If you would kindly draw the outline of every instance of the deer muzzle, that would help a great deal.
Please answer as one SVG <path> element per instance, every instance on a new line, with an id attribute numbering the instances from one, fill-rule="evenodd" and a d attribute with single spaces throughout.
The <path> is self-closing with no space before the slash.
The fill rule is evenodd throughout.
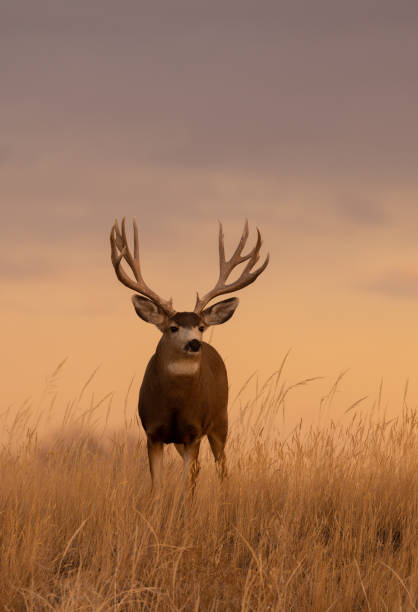
<path id="1" fill-rule="evenodd" d="M 197 352 L 199 351 L 201 346 L 201 342 L 199 340 L 195 339 L 194 339 L 190 341 L 185 345 L 185 350 L 189 352 Z"/>

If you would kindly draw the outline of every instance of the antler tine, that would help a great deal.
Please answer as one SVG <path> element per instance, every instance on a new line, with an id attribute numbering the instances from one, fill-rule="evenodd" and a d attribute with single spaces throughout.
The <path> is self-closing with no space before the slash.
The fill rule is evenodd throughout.
<path id="1" fill-rule="evenodd" d="M 116 218 L 114 224 L 112 227 L 112 232 L 114 232 L 114 237 L 116 244 L 119 249 L 122 249 L 123 247 L 122 241 L 122 237 L 120 232 L 118 222 Z"/>
<path id="2" fill-rule="evenodd" d="M 127 238 L 125 217 L 123 217 L 120 231 L 117 219 L 112 227 L 110 235 L 111 251 L 111 258 L 115 271 L 117 277 L 121 283 L 146 297 L 159 306 L 170 316 L 176 312 L 173 308 L 172 304 L 172 300 L 165 300 L 148 287 L 141 274 L 139 255 L 139 249 L 138 228 L 135 220 L 133 220 L 134 238 L 134 256 L 130 251 Z M 135 277 L 135 281 L 128 276 L 121 265 L 123 259 L 126 261 Z"/>
<path id="3" fill-rule="evenodd" d="M 249 234 L 248 219 L 246 219 L 241 237 L 239 242 L 230 260 L 231 262 L 239 259 L 241 263 L 250 257 L 248 256 L 241 257 L 242 251 L 246 244 Z"/>
<path id="4" fill-rule="evenodd" d="M 123 258 L 126 257 L 127 249 L 126 245 L 123 244 L 122 239 L 117 221 L 115 221 L 110 234 L 111 250 L 111 259 L 118 279 L 125 285 L 134 290 L 138 290 L 138 284 L 131 280 L 120 265 Z"/>
<path id="5" fill-rule="evenodd" d="M 135 261 L 139 262 L 138 263 L 138 270 L 140 270 L 139 251 L 139 250 L 138 229 L 136 221 L 135 217 L 133 220 L 134 236 L 134 255 Z"/>
<path id="6" fill-rule="evenodd" d="M 110 237 L 111 251 L 111 256 L 112 262 L 115 268 L 116 269 L 125 253 L 125 249 L 123 246 L 118 224 L 116 219 L 115 222 L 111 229 Z M 118 255 L 118 248 L 120 252 Z"/>
<path id="7" fill-rule="evenodd" d="M 222 224 L 218 219 L 219 225 L 219 241 L 218 239 L 219 245 L 219 260 L 221 266 L 225 262 L 225 260 L 224 237 Z"/>
<path id="8" fill-rule="evenodd" d="M 257 227 L 257 241 L 255 246 L 246 257 L 248 257 L 248 262 L 244 269 L 244 273 L 250 271 L 259 259 L 262 242 L 260 231 Z"/>
<path id="9" fill-rule="evenodd" d="M 226 273 L 225 280 L 229 274 L 228 267 L 231 264 L 235 266 L 251 258 L 253 250 L 248 254 L 244 256 L 241 255 L 242 251 L 246 244 L 249 235 L 248 220 L 246 219 L 240 240 L 233 254 L 228 262 L 225 260 L 224 241 L 224 237 L 222 225 L 220 222 L 219 245 L 219 258 L 220 270 L 224 276 Z"/>
<path id="10" fill-rule="evenodd" d="M 231 258 L 227 261 L 225 258 L 223 229 L 220 222 L 219 235 L 219 264 L 220 270 L 218 280 L 214 288 L 210 291 L 202 298 L 200 298 L 198 292 L 196 298 L 195 312 L 199 314 L 208 303 L 215 297 L 227 293 L 233 292 L 245 287 L 255 281 L 258 276 L 262 273 L 269 263 L 269 254 L 266 258 L 262 265 L 257 270 L 251 270 L 259 259 L 262 242 L 261 233 L 257 227 L 257 240 L 253 249 L 247 255 L 242 255 L 242 251 L 246 244 L 249 232 L 247 219 L 240 240 Z M 244 261 L 248 261 L 241 273 L 238 279 L 228 284 L 225 283 L 233 269 Z"/>
<path id="11" fill-rule="evenodd" d="M 125 246 L 126 250 L 124 257 L 131 269 L 135 277 L 136 281 L 140 281 L 139 258 L 139 252 L 138 257 L 134 259 L 128 245 L 128 242 L 126 232 L 126 226 L 125 217 L 123 217 L 122 222 L 122 235 L 123 245 Z M 134 244 L 136 243 L 136 247 L 138 251 L 138 244 L 137 227 L 135 233 L 135 224 L 134 226 Z M 136 236 L 136 241 L 135 240 Z"/>
<path id="12" fill-rule="evenodd" d="M 256 280 L 257 277 L 264 271 L 268 264 L 270 259 L 270 254 L 268 253 L 265 260 L 261 266 L 256 270 L 251 273 L 251 280 L 247 283 L 241 286 L 243 286 L 243 287 L 251 283 Z M 259 257 L 257 257 L 258 261 Z"/>

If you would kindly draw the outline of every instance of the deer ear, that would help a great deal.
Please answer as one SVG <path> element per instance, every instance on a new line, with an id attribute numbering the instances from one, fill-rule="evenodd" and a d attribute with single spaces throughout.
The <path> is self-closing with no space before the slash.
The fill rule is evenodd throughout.
<path id="1" fill-rule="evenodd" d="M 145 321 L 156 325 L 160 330 L 166 321 L 167 316 L 161 308 L 156 304 L 150 300 L 141 296 L 136 294 L 137 295 L 132 296 L 132 301 L 136 312 L 139 317 Z"/>
<path id="2" fill-rule="evenodd" d="M 201 317 L 204 322 L 204 324 L 208 326 L 221 324 L 225 322 L 231 318 L 234 312 L 237 307 L 239 302 L 239 298 L 229 298 L 213 305 L 206 309 L 202 312 Z"/>

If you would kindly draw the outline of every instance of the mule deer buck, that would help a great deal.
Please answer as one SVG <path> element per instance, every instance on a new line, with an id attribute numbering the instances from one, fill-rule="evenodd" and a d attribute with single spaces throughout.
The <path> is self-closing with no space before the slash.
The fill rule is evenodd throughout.
<path id="1" fill-rule="evenodd" d="M 198 455 L 202 436 L 207 436 L 221 479 L 226 475 L 225 448 L 228 426 L 227 406 L 228 398 L 228 384 L 226 368 L 220 355 L 212 346 L 202 340 L 203 333 L 207 327 L 224 323 L 232 316 L 238 304 L 236 296 L 207 307 L 208 303 L 217 296 L 237 291 L 252 283 L 265 269 L 269 261 L 269 255 L 258 269 L 253 269 L 258 260 L 262 242 L 259 230 L 256 245 L 247 255 L 241 255 L 249 236 L 247 220 L 241 238 L 230 260 L 225 260 L 224 239 L 222 224 L 219 228 L 219 278 L 213 289 L 200 298 L 198 293 L 194 312 L 177 312 L 173 307 L 172 300 L 165 300 L 145 284 L 140 268 L 138 230 L 134 219 L 134 244 L 133 255 L 128 245 L 125 223 L 123 218 L 120 230 L 117 220 L 113 225 L 110 236 L 112 262 L 118 279 L 121 283 L 138 293 L 131 297 L 137 315 L 142 319 L 157 326 L 162 335 L 155 352 L 148 363 L 140 390 L 138 410 L 141 421 L 147 437 L 147 446 L 153 491 L 161 488 L 163 451 L 163 445 L 173 443 L 183 459 L 183 485 L 185 491 L 190 474 L 192 490 L 199 470 Z M 227 280 L 234 268 L 243 262 L 247 262 L 238 279 L 227 284 Z M 124 261 L 131 270 L 134 278 L 130 278 L 121 265 Z"/>

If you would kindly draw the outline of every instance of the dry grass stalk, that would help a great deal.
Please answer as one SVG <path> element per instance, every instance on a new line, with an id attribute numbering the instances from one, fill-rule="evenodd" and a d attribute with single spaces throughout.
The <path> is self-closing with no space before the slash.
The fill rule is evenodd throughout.
<path id="1" fill-rule="evenodd" d="M 151 501 L 146 451 L 132 422 L 117 434 L 93 431 L 85 414 L 74 430 L 67 412 L 65 428 L 53 439 L 40 443 L 33 427 L 19 445 L 4 444 L 0 456 L 1 468 L 0 495 L 0 610 L 164 610 L 276 610 L 291 611 L 416 610 L 418 595 L 418 492 L 417 413 L 405 406 L 400 417 L 388 422 L 383 419 L 365 420 L 350 410 L 351 421 L 345 425 L 333 423 L 304 433 L 298 426 L 285 441 L 248 421 L 252 406 L 245 405 L 241 428 L 238 419 L 229 443 L 230 476 L 222 488 L 218 481 L 212 463 L 206 456 L 194 499 L 185 519 L 181 509 L 181 484 L 176 466 L 179 458 L 169 454 L 162 499 Z M 280 425 L 285 390 L 274 377 L 257 392 L 257 404 L 264 412 L 263 422 L 273 423 L 269 408 L 277 413 Z M 27 402 L 14 420 L 14 434 L 29 415 Z"/>

